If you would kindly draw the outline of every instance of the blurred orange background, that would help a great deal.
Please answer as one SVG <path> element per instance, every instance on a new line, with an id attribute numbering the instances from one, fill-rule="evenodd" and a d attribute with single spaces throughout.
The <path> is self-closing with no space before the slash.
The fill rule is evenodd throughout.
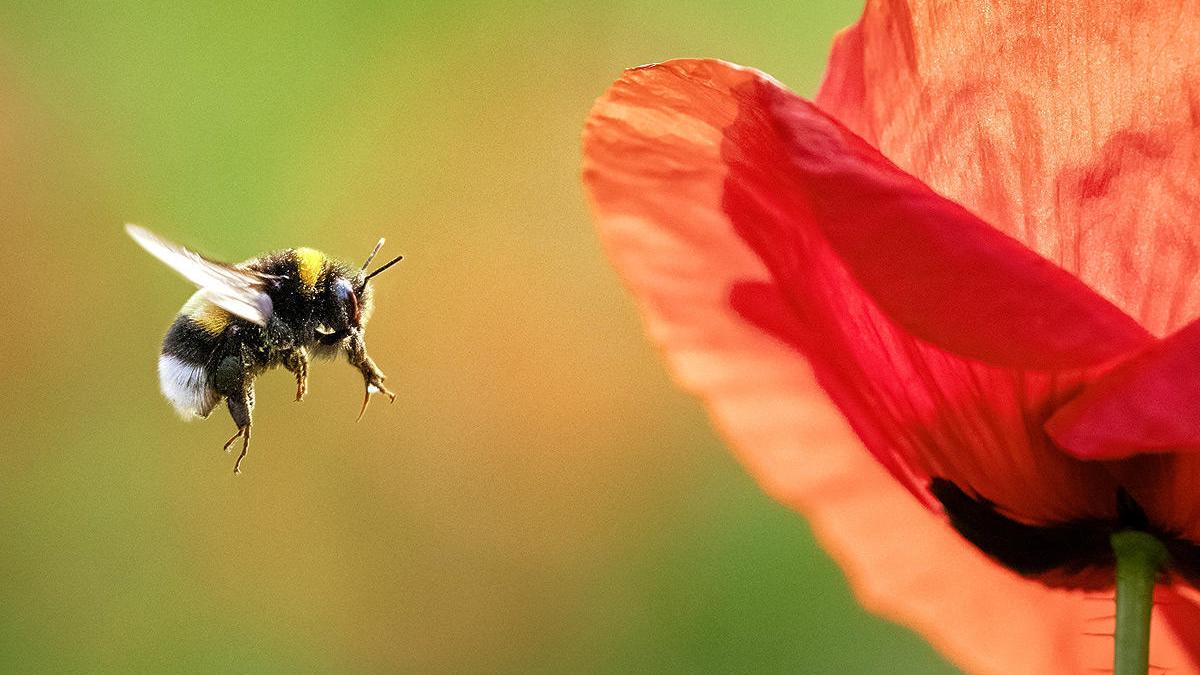
<path id="1" fill-rule="evenodd" d="M 317 3 L 305 9 L 241 10 L 210 3 L 5 3 L 0 9 L 0 221 L 3 225 L 7 348 L 0 350 L 0 534 L 6 546 L 0 561 L 0 669 L 5 671 L 812 672 L 942 672 L 950 668 L 914 636 L 857 608 L 839 572 L 814 545 L 802 519 L 768 500 L 717 440 L 697 402 L 676 391 L 641 331 L 633 306 L 600 253 L 579 186 L 579 132 L 592 101 L 627 66 L 679 56 L 715 56 L 759 67 L 806 94 L 815 90 L 832 34 L 858 15 L 855 3 L 617 3 Z M 125 237 L 125 222 L 135 222 L 220 259 L 239 260 L 276 248 L 306 245 L 358 262 L 381 235 L 406 261 L 377 280 L 377 308 L 366 341 L 399 397 L 392 407 L 378 399 L 356 425 L 362 378 L 342 362 L 315 364 L 306 401 L 293 404 L 290 375 L 272 372 L 259 380 L 253 448 L 238 479 L 221 445 L 234 428 L 222 408 L 206 421 L 182 423 L 159 394 L 155 366 L 162 333 L 192 288 Z"/>

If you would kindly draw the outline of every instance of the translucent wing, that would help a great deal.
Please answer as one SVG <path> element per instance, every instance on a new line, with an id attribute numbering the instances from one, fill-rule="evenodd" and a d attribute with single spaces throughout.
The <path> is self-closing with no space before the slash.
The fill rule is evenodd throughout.
<path id="1" fill-rule="evenodd" d="M 272 277 L 232 265 L 210 260 L 196 253 L 156 235 L 139 226 L 128 224 L 125 229 L 134 240 L 151 254 L 203 290 L 206 298 L 213 303 L 239 317 L 265 327 L 273 311 L 272 301 L 265 291 L 266 285 Z"/>

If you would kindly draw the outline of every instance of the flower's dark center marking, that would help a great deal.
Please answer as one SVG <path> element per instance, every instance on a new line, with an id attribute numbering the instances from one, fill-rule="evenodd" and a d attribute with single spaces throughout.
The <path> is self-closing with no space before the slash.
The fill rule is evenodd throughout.
<path id="1" fill-rule="evenodd" d="M 1024 576 L 1035 577 L 1050 574 L 1070 576 L 1090 569 L 1111 567 L 1115 563 L 1109 536 L 1118 531 L 1135 530 L 1150 533 L 1163 542 L 1171 556 L 1169 567 L 1195 584 L 1200 581 L 1200 546 L 1154 526 L 1141 506 L 1123 489 L 1117 491 L 1117 517 L 1113 519 L 1084 519 L 1062 523 L 1032 524 L 1017 521 L 998 510 L 994 504 L 983 498 L 970 496 L 953 482 L 942 478 L 933 478 L 929 490 L 941 503 L 951 525 L 966 539 L 995 561 Z"/>

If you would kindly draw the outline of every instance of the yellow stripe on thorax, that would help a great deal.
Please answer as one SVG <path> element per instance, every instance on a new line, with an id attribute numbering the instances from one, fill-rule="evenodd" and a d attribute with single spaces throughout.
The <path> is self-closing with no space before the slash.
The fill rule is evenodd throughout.
<path id="1" fill-rule="evenodd" d="M 207 300 L 202 291 L 196 291 L 182 308 L 181 312 L 206 332 L 213 335 L 221 333 L 229 324 L 232 318 L 230 313 Z"/>
<path id="2" fill-rule="evenodd" d="M 293 250 L 301 282 L 310 289 L 315 287 L 325 263 L 325 255 L 319 251 L 311 248 L 304 247 Z"/>

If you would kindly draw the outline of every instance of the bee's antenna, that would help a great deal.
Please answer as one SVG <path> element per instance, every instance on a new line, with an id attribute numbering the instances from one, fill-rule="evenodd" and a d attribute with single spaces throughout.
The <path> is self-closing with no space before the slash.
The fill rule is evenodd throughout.
<path id="1" fill-rule="evenodd" d="M 369 266 L 375 256 L 379 251 L 386 240 L 382 237 L 375 246 L 373 250 L 364 263 L 360 271 L 360 275 L 366 272 L 367 267 Z"/>
<path id="2" fill-rule="evenodd" d="M 398 256 L 389 262 L 378 268 L 369 274 L 365 276 L 363 280 L 364 282 L 384 271 L 396 263 L 402 260 L 404 256 Z"/>

